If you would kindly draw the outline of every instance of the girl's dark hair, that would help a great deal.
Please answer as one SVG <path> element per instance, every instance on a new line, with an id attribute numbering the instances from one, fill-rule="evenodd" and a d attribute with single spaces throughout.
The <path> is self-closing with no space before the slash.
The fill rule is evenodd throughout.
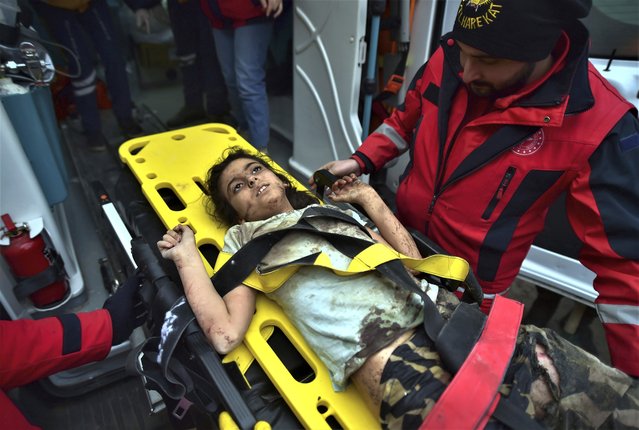
<path id="1" fill-rule="evenodd" d="M 208 171 L 206 181 L 206 186 L 208 193 L 208 199 L 206 204 L 207 212 L 218 221 L 230 225 L 236 224 L 239 220 L 239 215 L 228 202 L 222 194 L 218 183 L 223 172 L 230 163 L 238 159 L 245 158 L 254 160 L 262 164 L 276 175 L 283 183 L 287 185 L 286 192 L 286 196 L 294 209 L 301 209 L 309 205 L 319 203 L 319 199 L 307 191 L 299 190 L 294 187 L 288 177 L 282 172 L 273 168 L 267 158 L 257 153 L 250 153 L 244 149 L 238 146 L 234 146 L 225 150 L 220 160 L 213 165 Z"/>

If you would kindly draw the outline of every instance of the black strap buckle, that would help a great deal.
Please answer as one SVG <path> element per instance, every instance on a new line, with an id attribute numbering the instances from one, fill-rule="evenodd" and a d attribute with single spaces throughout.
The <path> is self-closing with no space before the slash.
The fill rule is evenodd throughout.
<path id="1" fill-rule="evenodd" d="M 326 188 L 330 188 L 339 178 L 326 169 L 322 169 L 313 173 L 313 178 L 316 185 L 317 186 L 316 191 L 320 198 L 323 198 L 324 194 Z"/>

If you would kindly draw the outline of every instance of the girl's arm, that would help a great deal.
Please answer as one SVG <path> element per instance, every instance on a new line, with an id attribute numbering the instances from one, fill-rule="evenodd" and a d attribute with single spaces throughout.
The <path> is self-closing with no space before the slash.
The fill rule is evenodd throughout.
<path id="1" fill-rule="evenodd" d="M 169 230 L 157 244 L 159 250 L 163 257 L 171 260 L 176 264 L 184 289 L 187 300 L 193 311 L 200 326 L 210 342 L 218 353 L 226 354 L 236 347 L 243 339 L 253 315 L 255 308 L 255 291 L 251 288 L 244 285 L 240 285 L 222 297 L 216 291 L 207 273 L 196 246 L 193 232 L 188 226 L 178 225 L 173 230 Z"/>
<path id="2" fill-rule="evenodd" d="M 379 229 L 381 236 L 371 231 L 374 239 L 387 244 L 397 251 L 407 256 L 415 258 L 422 258 L 412 237 L 405 228 L 395 216 L 376 191 L 369 185 L 361 181 L 353 174 L 341 178 L 332 185 L 332 192 L 329 196 L 332 201 L 358 204 L 364 209 L 371 220 Z"/>

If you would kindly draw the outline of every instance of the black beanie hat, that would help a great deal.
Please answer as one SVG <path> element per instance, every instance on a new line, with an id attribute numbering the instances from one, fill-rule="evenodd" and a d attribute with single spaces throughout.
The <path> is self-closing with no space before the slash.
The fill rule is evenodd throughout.
<path id="1" fill-rule="evenodd" d="M 593 0 L 461 0 L 451 37 L 496 58 L 505 58 L 518 61 L 532 62 L 542 60 L 551 53 L 563 29 L 576 20 L 588 16 Z"/>

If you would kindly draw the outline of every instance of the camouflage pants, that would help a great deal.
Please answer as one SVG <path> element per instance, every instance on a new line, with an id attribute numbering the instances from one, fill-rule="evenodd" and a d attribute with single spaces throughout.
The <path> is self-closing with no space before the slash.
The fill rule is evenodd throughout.
<path id="1" fill-rule="evenodd" d="M 568 342 L 549 329 L 542 329 L 532 326 L 522 326 L 519 332 L 516 349 L 500 391 L 512 403 L 516 404 L 546 427 L 561 429 L 639 429 L 639 382 L 621 372 L 602 363 L 595 357 Z M 383 428 L 400 429 L 417 429 L 451 380 L 451 375 L 444 369 L 433 343 L 420 326 L 414 336 L 395 350 L 384 369 L 381 379 L 383 397 L 380 413 Z M 541 346 L 555 367 L 559 378 L 559 384 L 552 383 L 546 370 L 539 364 L 535 350 L 536 345 Z M 540 380 L 547 389 L 547 402 L 540 404 L 531 397 L 531 387 L 534 380 Z M 486 428 L 504 428 L 501 424 L 491 419 Z M 438 307 L 442 310 L 442 304 L 438 297 Z"/>

